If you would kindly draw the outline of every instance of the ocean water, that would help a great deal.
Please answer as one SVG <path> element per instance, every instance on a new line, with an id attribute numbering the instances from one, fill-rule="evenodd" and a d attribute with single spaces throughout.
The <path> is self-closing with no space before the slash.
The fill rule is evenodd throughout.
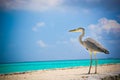
<path id="1" fill-rule="evenodd" d="M 15 63 L 4 64 L 0 64 L 0 74 L 7 74 L 17 72 L 23 72 L 27 71 L 42 70 L 50 69 L 63 68 L 69 68 L 74 67 L 85 66 L 89 66 L 90 60 L 63 60 L 59 61 L 48 61 L 34 62 L 29 62 Z M 109 64 L 113 64 L 120 63 L 120 59 L 101 59 L 99 60 L 98 61 L 98 65 Z M 93 62 L 93 66 L 95 63 L 96 62 Z"/>

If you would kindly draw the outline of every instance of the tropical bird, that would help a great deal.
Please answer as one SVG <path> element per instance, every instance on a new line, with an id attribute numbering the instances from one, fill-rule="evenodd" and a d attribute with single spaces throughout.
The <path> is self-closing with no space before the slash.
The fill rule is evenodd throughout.
<path id="1" fill-rule="evenodd" d="M 97 62 L 96 53 L 101 52 L 106 53 L 104 54 L 109 54 L 109 51 L 105 48 L 99 43 L 93 39 L 91 38 L 87 38 L 83 41 L 82 39 L 85 33 L 85 29 L 81 27 L 76 29 L 70 30 L 68 31 L 71 32 L 79 32 L 83 33 L 79 36 L 79 40 L 81 44 L 82 45 L 87 49 L 90 54 L 90 64 L 88 73 L 89 75 L 91 70 L 92 64 L 92 53 L 94 53 L 95 59 L 95 75 L 97 72 Z"/>

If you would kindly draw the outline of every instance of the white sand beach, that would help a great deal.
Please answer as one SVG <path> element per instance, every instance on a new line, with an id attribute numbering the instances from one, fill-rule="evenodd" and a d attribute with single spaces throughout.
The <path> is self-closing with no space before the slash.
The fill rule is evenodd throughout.
<path id="1" fill-rule="evenodd" d="M 91 74 L 87 74 L 89 67 L 85 67 L 69 68 L 60 69 L 46 70 L 42 70 L 27 72 L 20 73 L 6 74 L 1 74 L 0 76 L 0 80 L 115 80 L 113 79 L 115 75 L 116 76 L 119 76 L 115 78 L 119 78 L 119 79 L 116 80 L 120 80 L 120 68 L 120 64 L 111 64 L 107 65 L 104 65 L 98 66 L 98 74 L 94 74 L 94 67 L 92 67 Z M 104 78 L 108 78 L 106 77 L 112 77 L 108 79 L 106 79 Z"/>

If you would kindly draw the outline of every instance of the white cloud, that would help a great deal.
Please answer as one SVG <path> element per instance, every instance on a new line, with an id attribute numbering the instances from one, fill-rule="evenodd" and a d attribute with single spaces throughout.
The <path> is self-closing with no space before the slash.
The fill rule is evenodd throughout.
<path id="1" fill-rule="evenodd" d="M 44 41 L 40 40 L 36 42 L 38 43 L 37 44 L 41 47 L 43 48 L 47 47 L 47 45 Z"/>
<path id="2" fill-rule="evenodd" d="M 18 10 L 33 11 L 42 12 L 54 10 L 56 11 L 74 13 L 78 13 L 79 11 L 86 14 L 88 14 L 92 11 L 90 9 L 82 8 L 77 9 L 77 8 L 73 6 L 75 5 L 71 5 L 70 6 L 69 1 L 65 0 L 0 0 L 0 8 L 2 5 L 2 8 L 10 10 Z M 92 0 L 93 2 L 97 0 Z M 89 2 L 89 1 L 90 0 L 86 1 Z"/>
<path id="3" fill-rule="evenodd" d="M 102 39 L 102 35 L 104 32 L 104 35 L 112 34 L 117 35 L 115 36 L 119 36 L 116 34 L 120 33 L 120 23 L 119 23 L 115 20 L 113 20 L 105 18 L 100 18 L 102 19 L 99 19 L 97 24 L 92 24 L 88 26 L 90 31 L 91 31 L 92 36 L 97 39 Z M 107 34 L 105 34 L 105 33 L 106 33 Z"/>
<path id="4" fill-rule="evenodd" d="M 106 31 L 108 33 L 113 32 L 111 33 L 116 33 L 120 32 L 120 23 L 119 23 L 115 20 L 109 20 L 106 18 L 103 18 L 99 19 L 97 24 L 93 24 L 89 25 L 89 27 L 92 31 L 93 31 L 93 30 L 98 32 L 96 33 L 103 33 L 101 32 Z"/>
<path id="5" fill-rule="evenodd" d="M 63 0 L 8 0 L 10 1 L 6 0 L 1 3 L 3 3 L 2 6 L 3 4 L 5 8 L 9 9 L 13 9 L 26 10 L 39 11 L 45 11 L 50 9 L 57 8 L 61 6 L 63 2 Z"/>
<path id="6" fill-rule="evenodd" d="M 69 39 L 70 45 L 71 43 L 74 47 L 79 48 L 81 45 L 79 41 L 79 38 L 77 37 L 72 37 Z"/>
<path id="7" fill-rule="evenodd" d="M 45 24 L 44 22 L 40 22 L 35 25 L 39 27 L 46 25 Z"/>
<path id="8" fill-rule="evenodd" d="M 74 45 L 79 44 L 79 42 L 78 37 L 75 38 L 71 37 L 70 39 L 66 40 L 60 40 L 56 41 L 56 44 L 60 44 L 64 45 L 63 44 L 65 45 L 68 44 L 66 45 L 71 44 L 76 44 Z"/>
<path id="9" fill-rule="evenodd" d="M 37 32 L 40 27 L 44 27 L 45 25 L 45 23 L 43 22 L 39 22 L 31 29 L 35 32 Z"/>
<path id="10" fill-rule="evenodd" d="M 70 38 L 70 42 L 73 43 L 77 43 L 78 42 L 78 38 Z"/>
<path id="11" fill-rule="evenodd" d="M 79 39 L 79 37 L 78 36 L 76 37 L 71 37 L 69 40 L 69 44 L 73 47 L 79 52 L 81 53 L 81 51 L 85 48 L 80 44 Z"/>
<path id="12" fill-rule="evenodd" d="M 83 8 L 81 11 L 86 14 L 90 14 L 92 12 L 90 11 L 92 10 Z"/>

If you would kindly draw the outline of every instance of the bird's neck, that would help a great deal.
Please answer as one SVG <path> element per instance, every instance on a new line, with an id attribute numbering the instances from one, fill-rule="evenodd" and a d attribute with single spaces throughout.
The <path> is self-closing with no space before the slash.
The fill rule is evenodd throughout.
<path id="1" fill-rule="evenodd" d="M 83 29 L 81 36 L 80 34 L 79 39 L 79 40 L 82 45 L 83 43 L 82 39 L 85 33 Z"/>

